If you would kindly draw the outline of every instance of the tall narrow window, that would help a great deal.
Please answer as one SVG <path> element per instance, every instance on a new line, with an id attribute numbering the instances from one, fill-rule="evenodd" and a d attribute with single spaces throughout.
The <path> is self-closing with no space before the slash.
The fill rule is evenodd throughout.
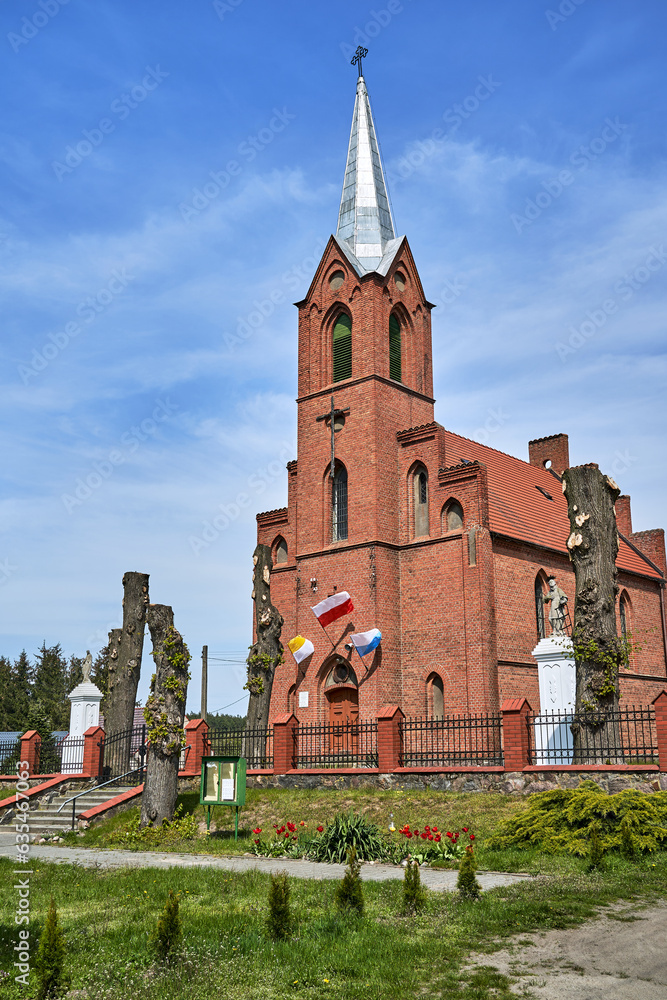
<path id="1" fill-rule="evenodd" d="M 460 504 L 456 501 L 452 499 L 446 506 L 443 512 L 443 523 L 442 527 L 445 532 L 457 530 L 461 530 L 463 526 L 463 510 Z"/>
<path id="2" fill-rule="evenodd" d="M 348 481 L 347 470 L 341 464 L 335 471 L 332 490 L 332 541 L 338 541 L 347 540 L 348 536 Z"/>
<path id="3" fill-rule="evenodd" d="M 544 594 L 541 577 L 538 575 L 535 581 L 534 594 L 537 635 L 538 640 L 542 639 L 546 637 Z"/>
<path id="4" fill-rule="evenodd" d="M 334 326 L 332 350 L 333 362 L 333 383 L 351 378 L 352 372 L 352 340 L 351 333 L 352 325 L 350 317 L 342 312 L 338 317 Z"/>
<path id="5" fill-rule="evenodd" d="M 398 317 L 392 312 L 389 322 L 389 356 L 390 378 L 397 381 L 402 381 L 401 342 L 401 329 Z"/>
<path id="6" fill-rule="evenodd" d="M 442 719 L 444 716 L 444 687 L 442 678 L 438 674 L 434 673 L 428 677 L 427 685 L 430 705 L 429 704 L 431 718 L 436 719 Z"/>
<path id="7" fill-rule="evenodd" d="M 429 535 L 428 473 L 424 467 L 420 467 L 415 471 L 413 479 L 414 513 L 414 535 L 417 537 Z"/>
<path id="8" fill-rule="evenodd" d="M 284 538 L 279 537 L 275 544 L 275 560 L 276 564 L 285 564 L 288 560 L 288 551 L 287 544 Z"/>
<path id="9" fill-rule="evenodd" d="M 625 593 L 621 595 L 619 603 L 619 614 L 621 633 L 623 639 L 627 639 L 630 628 L 628 605 L 628 601 Z"/>

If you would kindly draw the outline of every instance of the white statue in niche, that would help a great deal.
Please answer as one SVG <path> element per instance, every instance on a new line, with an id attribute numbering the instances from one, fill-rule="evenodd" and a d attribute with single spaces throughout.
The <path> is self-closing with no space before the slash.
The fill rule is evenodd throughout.
<path id="1" fill-rule="evenodd" d="M 557 586 L 555 577 L 551 576 L 548 580 L 549 586 L 549 590 L 543 599 L 545 604 L 549 604 L 549 620 L 552 630 L 552 635 L 562 636 L 565 635 L 565 619 L 566 607 L 568 600 L 567 596 L 561 588 Z"/>

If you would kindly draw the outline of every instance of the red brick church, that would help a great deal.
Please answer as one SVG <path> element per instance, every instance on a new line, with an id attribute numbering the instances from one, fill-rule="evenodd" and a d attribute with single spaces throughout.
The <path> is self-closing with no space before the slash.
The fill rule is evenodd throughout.
<path id="1" fill-rule="evenodd" d="M 284 617 L 283 643 L 300 634 L 314 643 L 314 654 L 297 666 L 287 648 L 273 685 L 272 714 L 293 710 L 303 723 L 373 718 L 381 705 L 398 704 L 407 716 L 496 711 L 504 698 L 523 695 L 539 710 L 537 666 L 530 652 L 549 629 L 542 600 L 551 574 L 574 603 L 574 576 L 565 547 L 570 528 L 559 476 L 569 464 L 567 435 L 561 434 L 528 442 L 528 462 L 450 432 L 434 420 L 430 310 L 407 238 L 395 234 L 366 86 L 359 76 L 336 236 L 331 237 L 307 293 L 298 306 L 298 458 L 288 464 L 288 507 L 258 514 L 258 541 L 272 547 L 272 600 Z M 620 537 L 618 627 L 644 644 L 620 678 L 625 704 L 647 704 L 665 685 L 667 659 L 664 596 L 666 568 L 664 530 L 632 532 L 629 496 L 616 503 Z M 350 592 L 355 612 L 329 626 L 325 635 L 310 607 L 341 590 Z M 349 633 L 381 629 L 381 645 L 363 661 L 350 646 Z"/>

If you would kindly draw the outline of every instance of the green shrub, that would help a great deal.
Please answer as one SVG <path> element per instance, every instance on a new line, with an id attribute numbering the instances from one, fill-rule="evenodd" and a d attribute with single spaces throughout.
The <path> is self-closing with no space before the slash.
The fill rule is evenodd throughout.
<path id="1" fill-rule="evenodd" d="M 352 847 L 359 861 L 381 860 L 389 856 L 392 846 L 385 842 L 377 826 L 369 821 L 362 815 L 354 814 L 351 810 L 349 814 L 338 814 L 318 839 L 311 846 L 308 855 L 312 860 L 323 862 L 344 863 Z"/>
<path id="2" fill-rule="evenodd" d="M 404 875 L 403 892 L 403 899 L 404 911 L 406 915 L 412 916 L 424 909 L 427 899 L 426 891 L 421 883 L 419 864 L 415 860 L 408 857 Z"/>
<path id="3" fill-rule="evenodd" d="M 151 941 L 152 948 L 160 961 L 167 963 L 171 962 L 178 954 L 182 940 L 182 926 L 179 911 L 179 904 L 180 894 L 174 894 L 173 890 L 169 890 L 169 894 Z"/>
<path id="4" fill-rule="evenodd" d="M 486 845 L 492 849 L 539 847 L 549 853 L 569 853 L 585 858 L 589 853 L 592 826 L 597 823 L 603 852 L 623 850 L 623 822 L 631 832 L 636 851 L 644 853 L 659 849 L 667 840 L 667 792 L 646 793 L 630 790 L 611 795 L 603 791 L 593 781 L 583 781 L 576 790 L 559 789 L 533 795 L 526 810 L 503 824 Z"/>
<path id="5" fill-rule="evenodd" d="M 598 870 L 599 872 L 605 868 L 604 855 L 605 854 L 600 833 L 599 822 L 593 822 L 590 827 L 590 843 L 589 866 L 590 871 Z"/>
<path id="6" fill-rule="evenodd" d="M 356 854 L 355 848 L 351 847 L 347 856 L 348 865 L 344 877 L 337 887 L 335 894 L 336 902 L 339 910 L 353 912 L 359 915 L 363 915 L 364 905 L 363 889 L 360 874 L 361 863 Z"/>
<path id="7" fill-rule="evenodd" d="M 461 899 L 468 900 L 475 900 L 479 899 L 481 887 L 475 875 L 476 865 L 472 846 L 467 847 L 459 866 L 459 872 L 457 882 L 457 888 Z"/>
<path id="8" fill-rule="evenodd" d="M 621 852 L 627 859 L 632 860 L 636 855 L 636 847 L 632 828 L 632 824 L 630 815 L 626 814 L 621 821 L 620 827 L 621 835 Z"/>
<path id="9" fill-rule="evenodd" d="M 271 880 L 268 898 L 269 909 L 267 923 L 270 936 L 277 940 L 284 940 L 290 937 L 292 926 L 292 920 L 289 901 L 290 891 L 287 873 L 283 872 L 271 876 Z"/>
<path id="10" fill-rule="evenodd" d="M 140 819 L 139 815 L 132 818 L 125 828 L 114 830 L 105 837 L 105 844 L 119 846 L 156 846 L 172 844 L 184 840 L 190 840 L 198 838 L 198 822 L 193 814 L 184 814 L 184 808 L 182 803 L 176 808 L 173 821 L 163 820 L 162 826 L 156 827 L 148 826 L 140 828 Z"/>
<path id="11" fill-rule="evenodd" d="M 40 937 L 36 965 L 38 983 L 37 1000 L 48 1000 L 62 996 L 69 988 L 69 977 L 64 970 L 66 951 L 66 944 L 64 934 L 59 924 L 57 912 L 53 897 L 51 897 L 50 904 L 44 928 Z"/>

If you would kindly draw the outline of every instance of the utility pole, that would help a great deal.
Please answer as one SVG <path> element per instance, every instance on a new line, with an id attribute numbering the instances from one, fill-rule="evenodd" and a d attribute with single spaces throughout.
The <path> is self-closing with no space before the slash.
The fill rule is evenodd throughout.
<path id="1" fill-rule="evenodd" d="M 202 648 L 202 670 L 201 693 L 201 706 L 200 717 L 206 721 L 207 711 L 207 687 L 208 665 L 208 646 L 204 645 Z"/>

